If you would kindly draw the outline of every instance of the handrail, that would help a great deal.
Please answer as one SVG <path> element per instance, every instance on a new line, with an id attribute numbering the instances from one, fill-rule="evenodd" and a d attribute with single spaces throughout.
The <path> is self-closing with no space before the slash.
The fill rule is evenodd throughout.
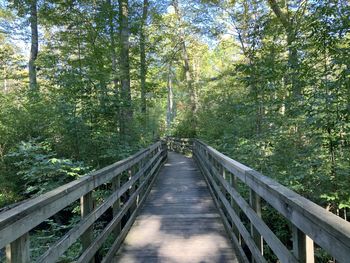
<path id="1" fill-rule="evenodd" d="M 187 154 L 192 153 L 193 138 L 183 138 L 171 137 L 167 137 L 166 139 L 167 143 L 167 146 L 169 150 L 184 154 Z"/>
<path id="2" fill-rule="evenodd" d="M 80 238 L 83 246 L 83 252 L 82 256 L 86 261 L 80 262 L 89 262 L 112 231 L 121 241 L 131 225 L 137 210 L 149 191 L 159 169 L 166 158 L 167 152 L 166 144 L 160 141 L 147 148 L 125 159 L 55 189 L 45 194 L 29 200 L 10 210 L 0 213 L 0 248 L 6 247 L 6 254 L 8 262 L 30 262 L 29 231 L 77 200 L 81 200 L 82 220 L 76 225 L 39 258 L 38 262 L 54 262 L 75 242 Z M 113 207 L 113 219 L 98 237 L 93 242 L 93 225 L 104 212 Z M 104 202 L 94 209 L 93 190 L 106 183 L 111 183 L 113 192 Z M 122 218 L 129 210 L 132 214 L 123 229 L 120 223 Z M 107 255 L 110 259 L 118 248 L 119 244 L 115 244 Z M 127 193 L 131 196 L 121 207 L 120 198 Z M 121 182 L 121 176 L 126 173 L 128 178 L 125 182 Z"/>
<path id="3" fill-rule="evenodd" d="M 339 262 L 348 262 L 350 254 L 350 223 L 335 215 L 273 180 L 242 164 L 228 157 L 209 146 L 198 140 L 194 140 L 193 149 L 193 155 L 206 180 L 221 213 L 226 227 L 230 230 L 234 243 L 238 246 L 242 245 L 241 238 L 249 249 L 252 256 L 256 262 L 266 262 L 263 256 L 263 239 L 281 262 L 314 262 L 314 242 L 326 251 Z M 292 225 L 293 251 L 289 250 L 268 227 L 261 217 L 262 199 L 284 216 Z M 237 189 L 237 178 L 248 187 L 250 194 L 249 203 L 240 195 Z M 249 232 L 240 218 L 242 212 L 250 222 L 250 230 Z"/>

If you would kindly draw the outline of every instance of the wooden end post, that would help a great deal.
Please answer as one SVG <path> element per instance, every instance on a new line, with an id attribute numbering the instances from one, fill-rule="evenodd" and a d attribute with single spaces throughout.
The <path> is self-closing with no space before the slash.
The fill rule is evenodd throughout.
<path id="1" fill-rule="evenodd" d="M 302 263 L 313 263 L 315 262 L 314 255 L 314 244 L 312 239 L 306 235 L 300 230 L 296 227 L 294 226 L 292 227 L 293 239 L 293 252 L 298 261 Z"/>
<path id="2" fill-rule="evenodd" d="M 262 214 L 261 211 L 261 200 L 260 196 L 256 194 L 253 190 L 250 189 L 250 204 L 253 209 L 260 218 L 261 218 Z M 251 235 L 253 238 L 258 248 L 261 252 L 262 256 L 263 254 L 263 239 L 252 223 L 251 224 Z"/>
<path id="3" fill-rule="evenodd" d="M 229 178 L 232 188 L 236 191 L 237 191 L 238 185 L 238 180 L 236 176 L 232 174 L 231 173 Z M 238 217 L 240 218 L 240 209 L 239 207 L 234 200 L 235 199 L 231 196 L 230 202 L 231 206 L 235 212 Z M 232 230 L 237 238 L 238 241 L 241 246 L 242 243 L 242 238 L 240 234 L 238 229 L 232 221 Z"/>
<path id="4" fill-rule="evenodd" d="M 6 262 L 9 263 L 29 263 L 30 261 L 30 242 L 29 233 L 26 233 L 17 239 L 7 246 L 6 247 Z"/>
<path id="5" fill-rule="evenodd" d="M 93 210 L 94 209 L 93 204 L 93 195 L 91 190 L 90 192 L 85 195 L 81 197 L 81 217 L 83 218 L 90 214 Z M 83 251 L 84 251 L 89 247 L 93 240 L 93 225 L 86 230 L 84 234 L 82 234 L 81 239 L 82 247 Z M 93 258 L 90 262 L 90 263 L 94 263 L 95 261 Z"/>
<path id="6" fill-rule="evenodd" d="M 135 167 L 136 169 L 135 165 L 131 167 L 131 170 L 130 168 L 128 172 L 129 174 L 129 180 L 133 179 L 132 178 L 135 174 Z M 131 215 L 135 210 L 137 206 L 136 201 L 136 200 L 134 201 L 130 208 Z M 131 197 L 135 190 L 135 183 L 130 187 L 129 192 L 129 197 Z"/>
<path id="7" fill-rule="evenodd" d="M 115 217 L 120 210 L 121 206 L 121 202 L 119 197 L 115 202 L 112 207 L 113 218 Z M 120 187 L 120 175 L 116 177 L 112 180 L 112 190 L 113 192 L 117 191 Z M 116 237 L 120 234 L 121 230 L 121 223 L 119 222 L 116 226 L 114 230 L 113 231 L 114 236 Z"/>

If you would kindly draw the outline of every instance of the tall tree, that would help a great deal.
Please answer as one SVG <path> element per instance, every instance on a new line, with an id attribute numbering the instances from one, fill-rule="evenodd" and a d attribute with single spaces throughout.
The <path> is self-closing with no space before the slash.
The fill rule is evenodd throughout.
<path id="1" fill-rule="evenodd" d="M 300 98 L 302 92 L 301 85 L 298 78 L 297 74 L 299 66 L 297 48 L 295 44 L 296 39 L 298 31 L 298 18 L 304 13 L 307 1 L 301 1 L 298 6 L 296 11 L 293 13 L 289 10 L 288 5 L 288 1 L 280 1 L 284 3 L 280 3 L 276 0 L 268 0 L 268 4 L 284 28 L 286 33 L 286 37 L 288 50 L 288 65 L 290 69 L 290 73 L 288 72 L 286 75 L 286 81 L 291 83 L 292 87 L 292 92 L 293 96 L 296 100 Z M 284 5 L 284 8 L 280 7 Z M 288 75 L 290 74 L 290 78 Z"/>
<path id="2" fill-rule="evenodd" d="M 189 56 L 187 50 L 185 39 L 185 32 L 183 27 L 182 16 L 179 6 L 178 0 L 172 0 L 172 5 L 173 5 L 178 22 L 179 30 L 178 35 L 179 33 L 179 44 L 181 48 L 182 57 L 183 63 L 183 68 L 184 70 L 187 87 L 187 89 L 190 95 L 190 109 L 192 116 L 192 120 L 191 120 L 193 132 L 195 133 L 196 127 L 196 113 L 197 109 L 196 100 L 196 94 L 195 89 L 193 83 L 193 78 L 192 73 L 190 67 L 190 61 Z"/>
<path id="3" fill-rule="evenodd" d="M 116 44 L 115 35 L 115 31 L 114 18 L 115 14 L 114 7 L 112 0 L 107 0 L 107 4 L 109 11 L 109 26 L 110 44 L 111 60 L 112 72 L 112 76 L 114 88 L 117 96 L 118 96 L 118 83 L 117 64 Z"/>
<path id="4" fill-rule="evenodd" d="M 174 97 L 172 81 L 172 62 L 170 61 L 168 66 L 167 83 L 167 128 L 169 129 L 173 120 L 174 116 Z"/>
<path id="5" fill-rule="evenodd" d="M 29 3 L 30 12 L 30 16 L 29 21 L 30 19 L 31 35 L 31 45 L 29 63 L 28 67 L 29 69 L 29 74 L 30 88 L 33 92 L 38 90 L 37 79 L 37 69 L 35 63 L 37 59 L 39 46 L 38 37 L 38 27 L 37 0 L 30 0 Z"/>
<path id="6" fill-rule="evenodd" d="M 38 0 L 9 0 L 9 8 L 16 10 L 21 19 L 28 20 L 30 26 L 31 34 L 31 41 L 30 54 L 28 63 L 29 83 L 29 87 L 31 91 L 38 91 L 37 78 L 37 71 L 36 62 L 38 54 L 39 47 L 38 32 Z M 13 28 L 13 31 L 18 31 Z"/>
<path id="7" fill-rule="evenodd" d="M 147 91 L 146 82 L 147 67 L 146 60 L 146 39 L 145 28 L 147 20 L 148 8 L 149 4 L 148 0 L 144 0 L 143 3 L 143 8 L 141 24 L 140 31 L 140 70 L 141 90 L 141 112 L 145 113 L 146 111 L 147 104 L 146 103 L 146 89 Z"/>
<path id="8" fill-rule="evenodd" d="M 122 103 L 121 118 L 121 134 L 124 135 L 126 134 L 126 127 L 129 123 L 132 118 L 131 98 L 130 77 L 129 47 L 130 46 L 129 41 L 130 32 L 129 27 L 129 5 L 128 0 L 118 0 L 119 4 L 119 9 L 120 41 L 120 67 L 121 89 L 121 99 Z"/>
<path id="9" fill-rule="evenodd" d="M 120 77 L 117 71 L 117 54 L 116 50 L 117 46 L 117 43 L 115 35 L 116 32 L 114 22 L 115 24 L 115 15 L 116 13 L 114 9 L 114 4 L 113 0 L 107 0 L 107 4 L 109 15 L 109 32 L 110 44 L 111 64 L 111 68 L 112 72 L 111 76 L 113 83 L 113 87 L 115 98 L 114 97 L 116 113 L 115 114 L 116 123 L 120 123 L 120 109 L 119 105 L 120 99 L 120 88 L 119 86 L 120 82 L 119 77 Z M 121 125 L 117 125 L 118 128 Z"/>

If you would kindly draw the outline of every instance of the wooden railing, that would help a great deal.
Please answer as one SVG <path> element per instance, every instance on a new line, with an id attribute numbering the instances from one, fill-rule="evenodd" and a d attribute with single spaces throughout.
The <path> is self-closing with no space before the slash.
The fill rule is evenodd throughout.
<path id="1" fill-rule="evenodd" d="M 6 247 L 7 262 L 32 262 L 30 255 L 30 231 L 50 217 L 56 214 L 69 205 L 80 199 L 82 219 L 43 254 L 36 262 L 56 262 L 70 246 L 80 239 L 83 250 L 76 262 L 93 262 L 94 256 L 110 235 L 114 234 L 114 242 L 101 262 L 110 262 L 125 237 L 135 218 L 138 209 L 150 190 L 159 169 L 165 160 L 167 155 L 166 143 L 158 142 L 130 157 L 81 178 L 40 196 L 23 203 L 16 207 L 0 214 L 0 248 Z M 112 194 L 94 209 L 93 191 L 98 187 L 108 183 L 112 188 Z M 109 208 L 113 208 L 113 217 L 104 229 L 94 238 L 93 233 L 94 224 Z M 126 223 L 121 224 L 121 220 L 127 213 L 131 214 Z M 127 193 L 128 197 L 121 204 L 121 197 Z M 126 176 L 127 180 L 121 180 L 122 175 Z"/>
<path id="2" fill-rule="evenodd" d="M 166 139 L 167 143 L 167 146 L 170 151 L 173 151 L 184 154 L 188 154 L 192 153 L 192 151 L 193 139 L 189 138 L 181 138 L 171 137 L 167 137 Z"/>
<path id="3" fill-rule="evenodd" d="M 249 257 L 255 262 L 268 262 L 264 257 L 264 243 L 268 245 L 280 262 L 314 262 L 314 242 L 326 251 L 339 262 L 350 262 L 350 223 L 331 213 L 307 199 L 299 195 L 271 179 L 236 161 L 231 159 L 209 146 L 198 140 L 194 140 L 193 149 L 193 155 L 208 184 L 209 188 L 222 216 L 224 223 L 234 242 L 243 256 L 244 261 L 248 262 Z M 262 205 L 268 205 L 277 211 L 289 221 L 291 226 L 293 247 L 289 249 L 280 240 L 267 225 L 262 218 Z M 243 197 L 239 192 L 238 185 L 244 184 L 249 190 L 249 199 Z M 248 247 L 249 253 L 244 252 Z"/>

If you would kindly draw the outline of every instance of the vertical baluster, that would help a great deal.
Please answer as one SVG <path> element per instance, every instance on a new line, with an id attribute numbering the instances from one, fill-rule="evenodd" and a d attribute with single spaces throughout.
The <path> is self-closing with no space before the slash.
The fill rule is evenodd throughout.
<path id="1" fill-rule="evenodd" d="M 250 204 L 253 209 L 260 218 L 262 216 L 261 211 L 261 200 L 260 196 L 256 194 L 253 190 L 250 189 Z M 253 238 L 262 255 L 263 255 L 263 239 L 252 223 L 251 224 L 251 235 Z"/>
<path id="2" fill-rule="evenodd" d="M 219 167 L 218 169 L 220 174 L 226 182 L 226 171 L 222 164 L 218 161 L 217 162 L 217 163 Z M 227 198 L 227 192 L 223 184 L 220 188 L 222 193 L 224 196 L 226 200 Z M 227 211 L 225 207 L 222 202 L 222 207 L 224 208 L 224 212 L 226 219 L 227 217 Z M 221 184 L 220 182 L 217 183 Z"/>
<path id="3" fill-rule="evenodd" d="M 113 217 L 115 217 L 120 210 L 121 206 L 121 201 L 119 197 L 115 202 L 112 207 Z M 112 184 L 112 190 L 113 192 L 117 191 L 120 187 L 120 180 L 121 174 L 114 178 L 113 177 Z M 116 238 L 118 236 L 121 231 L 121 223 L 119 222 L 116 226 L 113 232 Z"/>
<path id="4" fill-rule="evenodd" d="M 143 182 L 145 179 L 145 175 L 143 171 L 144 167 L 145 164 L 144 159 L 141 159 L 139 163 L 139 171 L 142 173 L 139 180 L 138 179 L 139 183 L 139 188 L 140 186 Z M 139 205 L 139 201 L 142 197 L 143 196 L 142 193 L 142 188 L 137 197 L 137 206 Z"/>
<path id="5" fill-rule="evenodd" d="M 81 198 L 81 217 L 83 218 L 89 215 L 93 210 L 93 195 L 91 190 L 90 192 L 85 195 L 82 197 Z M 93 240 L 93 225 L 89 227 L 81 237 L 82 248 L 84 252 L 87 248 L 88 248 Z M 94 263 L 95 261 L 93 258 L 90 262 L 90 263 Z"/>
<path id="6" fill-rule="evenodd" d="M 209 156 L 209 161 L 208 165 L 209 165 L 208 169 L 210 173 L 209 176 L 213 178 L 214 182 L 217 182 L 215 177 L 211 174 L 212 167 L 215 167 L 215 160 L 211 154 L 209 153 L 208 152 Z M 222 206 L 219 197 L 218 199 L 218 194 L 214 189 L 214 194 L 216 199 L 217 199 L 220 206 L 220 207 Z"/>
<path id="7" fill-rule="evenodd" d="M 314 244 L 312 239 L 306 235 L 300 230 L 296 227 L 294 226 L 292 227 L 293 239 L 293 252 L 298 261 L 302 263 L 313 263 L 315 262 L 314 255 Z"/>
<path id="8" fill-rule="evenodd" d="M 135 174 L 135 165 L 131 167 L 128 171 L 129 176 L 129 180 L 133 179 L 132 178 Z M 129 192 L 129 198 L 131 197 L 135 190 L 135 182 L 134 185 L 133 183 L 131 187 L 130 185 Z M 135 211 L 136 207 L 136 199 L 132 204 L 130 208 L 130 214 Z"/>
<path id="9" fill-rule="evenodd" d="M 238 186 L 238 180 L 236 176 L 232 174 L 230 174 L 229 180 L 230 178 L 230 183 L 233 189 L 237 192 Z M 231 201 L 230 199 L 231 206 L 235 212 L 238 217 L 240 218 L 240 209 L 239 207 L 234 200 L 234 199 L 231 195 Z M 235 234 L 240 245 L 241 243 L 242 245 L 242 238 L 237 228 L 234 224 L 234 222 L 232 222 L 232 230 Z"/>
<path id="10" fill-rule="evenodd" d="M 6 262 L 9 263 L 29 263 L 30 261 L 30 242 L 29 233 L 26 233 L 14 241 L 10 244 L 6 246 Z"/>

